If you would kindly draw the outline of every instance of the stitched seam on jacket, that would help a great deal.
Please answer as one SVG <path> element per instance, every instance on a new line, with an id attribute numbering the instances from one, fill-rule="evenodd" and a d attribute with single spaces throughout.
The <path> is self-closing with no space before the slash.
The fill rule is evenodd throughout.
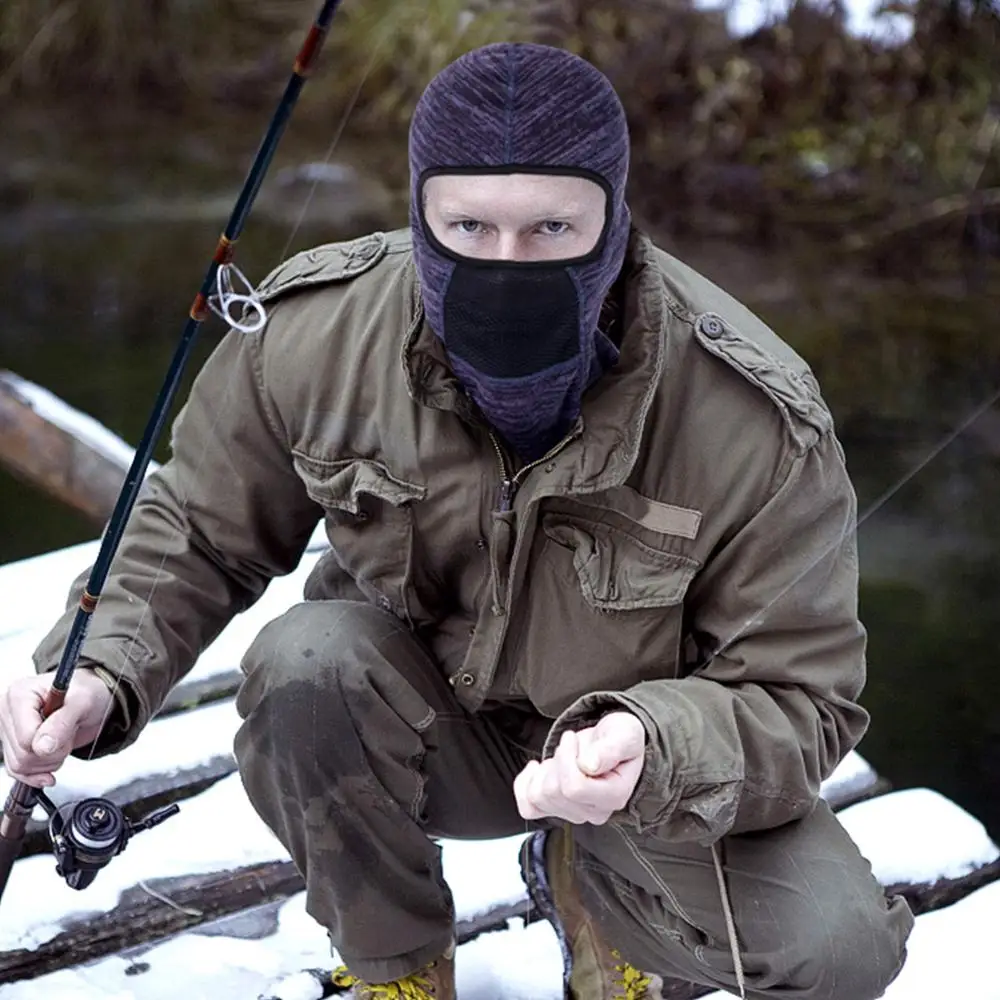
<path id="1" fill-rule="evenodd" d="M 249 336 L 248 349 L 250 353 L 251 365 L 258 396 L 258 402 L 267 424 L 276 441 L 286 448 L 288 443 L 287 430 L 278 427 L 279 419 L 276 414 L 272 414 L 265 387 L 262 367 L 263 333 Z"/>

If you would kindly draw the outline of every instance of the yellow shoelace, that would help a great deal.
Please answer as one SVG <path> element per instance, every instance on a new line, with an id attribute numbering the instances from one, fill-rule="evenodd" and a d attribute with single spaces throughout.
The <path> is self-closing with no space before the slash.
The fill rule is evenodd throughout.
<path id="1" fill-rule="evenodd" d="M 620 987 L 624 991 L 621 995 L 620 1000 L 648 1000 L 648 988 L 651 983 L 651 978 L 645 975 L 635 967 L 623 960 L 614 966 L 620 977 L 613 982 L 616 987 Z M 617 950 L 613 950 L 612 955 L 617 959 L 621 959 L 621 955 Z"/>
<path id="2" fill-rule="evenodd" d="M 415 973 L 389 983 L 381 984 L 368 984 L 350 974 L 345 965 L 333 971 L 331 977 L 332 985 L 346 987 L 361 987 L 363 991 L 360 995 L 367 1000 L 434 1000 L 434 995 L 429 991 L 430 983 L 422 973 Z"/>

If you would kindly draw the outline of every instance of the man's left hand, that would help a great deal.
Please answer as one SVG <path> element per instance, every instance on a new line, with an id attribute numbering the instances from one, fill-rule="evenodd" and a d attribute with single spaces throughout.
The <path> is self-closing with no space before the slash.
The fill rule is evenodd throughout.
<path id="1" fill-rule="evenodd" d="M 646 738 L 644 725 L 638 717 L 628 712 L 620 711 L 607 714 L 594 726 L 577 731 L 565 731 L 553 756 L 546 761 L 531 761 L 515 779 L 513 788 L 520 815 L 527 820 L 555 817 L 571 823 L 605 824 L 613 813 L 625 807 L 631 797 L 642 771 Z"/>

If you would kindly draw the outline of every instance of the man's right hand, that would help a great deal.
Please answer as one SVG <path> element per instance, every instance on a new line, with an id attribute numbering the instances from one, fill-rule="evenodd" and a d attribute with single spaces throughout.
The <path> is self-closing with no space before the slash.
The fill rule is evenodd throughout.
<path id="1" fill-rule="evenodd" d="M 91 670 L 81 667 L 73 675 L 62 707 L 43 720 L 42 705 L 51 686 L 52 674 L 37 675 L 16 680 L 0 695 L 0 734 L 5 768 L 12 778 L 37 788 L 52 786 L 55 782 L 54 773 L 73 749 L 90 744 L 97 738 L 113 706 L 114 697 L 105 682 Z"/>

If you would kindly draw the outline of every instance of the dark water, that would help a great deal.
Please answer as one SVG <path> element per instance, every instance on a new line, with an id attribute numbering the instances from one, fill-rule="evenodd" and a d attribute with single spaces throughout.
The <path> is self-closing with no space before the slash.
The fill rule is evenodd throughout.
<path id="1" fill-rule="evenodd" d="M 696 244 L 687 257 L 756 308 L 815 366 L 837 419 L 864 513 L 879 505 L 861 524 L 862 615 L 870 631 L 870 678 L 864 701 L 875 721 L 860 750 L 896 787 L 931 786 L 986 821 L 994 837 L 1000 839 L 1000 712 L 997 708 L 1000 603 L 1000 413 L 991 407 L 936 456 L 933 451 L 1000 387 L 1000 345 L 997 338 L 1000 279 L 996 266 L 979 262 L 967 269 L 955 244 L 956 266 L 932 281 L 919 266 L 908 280 L 852 275 L 831 276 L 832 259 L 814 247 L 803 257 L 785 250 L 780 263 L 746 252 L 743 268 L 732 266 L 733 247 Z M 214 243 L 256 144 L 260 122 L 223 122 L 182 132 L 147 120 L 102 127 L 27 113 L 22 120 L 4 122 L 0 149 L 0 365 L 45 385 L 131 441 L 137 440 Z M 94 526 L 0 471 L 0 563 L 94 537 Z M 277 263 L 294 227 L 295 204 L 272 195 L 254 217 L 239 248 L 239 264 L 256 280 Z M 369 226 L 400 221 L 399 209 L 356 211 L 363 196 L 347 190 L 320 206 L 317 221 L 295 232 L 291 249 L 361 233 Z M 323 157 L 329 136 L 291 133 L 275 167 Z M 364 176 L 381 155 L 402 156 L 402 150 L 355 150 L 349 152 Z M 217 341 L 222 326 L 207 323 L 191 371 Z"/>

